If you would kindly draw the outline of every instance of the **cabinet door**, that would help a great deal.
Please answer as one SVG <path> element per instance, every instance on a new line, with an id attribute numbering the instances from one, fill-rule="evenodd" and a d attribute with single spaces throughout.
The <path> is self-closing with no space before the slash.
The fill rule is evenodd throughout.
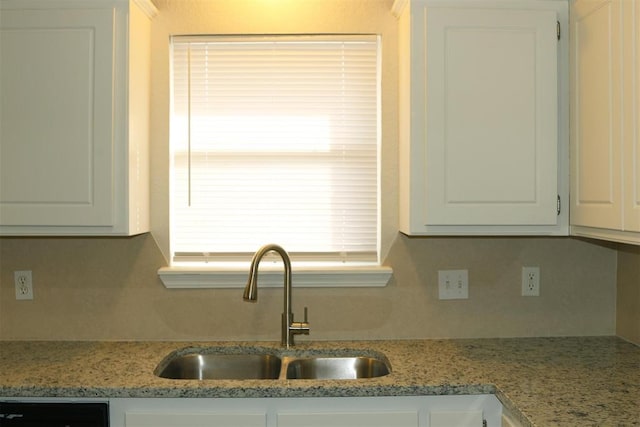
<path id="1" fill-rule="evenodd" d="M 0 17 L 0 89 L 2 93 L 0 109 L 0 217 L 2 225 L 17 226 L 108 226 L 113 224 L 113 108 L 114 72 L 113 67 L 115 11 L 108 8 L 81 10 L 76 9 L 58 10 L 2 10 Z"/>
<path id="2" fill-rule="evenodd" d="M 628 0 L 622 4 L 624 52 L 623 53 L 623 87 L 628 89 L 623 90 L 624 127 L 623 131 L 624 137 L 623 153 L 624 211 L 624 231 L 640 232 L 640 0 Z"/>
<path id="3" fill-rule="evenodd" d="M 622 230 L 621 141 L 622 124 L 620 76 L 621 70 L 621 53 L 620 0 L 577 0 L 572 9 L 572 62 L 571 66 L 572 78 L 571 112 L 572 134 L 572 177 L 571 190 L 572 198 L 571 221 L 572 225 L 595 227 Z"/>
<path id="4" fill-rule="evenodd" d="M 432 7 L 426 6 L 426 164 L 427 200 L 424 222 L 433 225 L 555 225 L 557 221 L 558 171 L 558 64 L 557 13 L 552 10 L 528 10 Z"/>
<path id="5" fill-rule="evenodd" d="M 209 413 L 181 413 L 177 412 L 151 413 L 143 413 L 131 412 L 125 414 L 125 426 L 128 427 L 266 427 L 266 414 L 239 414 Z"/>
<path id="6" fill-rule="evenodd" d="M 475 427 L 483 424 L 483 410 L 474 410 L 464 411 L 460 410 L 452 411 L 439 411 L 431 411 L 429 415 L 429 427 Z"/>
<path id="7" fill-rule="evenodd" d="M 279 413 L 277 419 L 277 427 L 352 427 L 356 426 L 379 427 L 418 427 L 418 411 L 362 411 L 361 412 L 329 413 Z"/>

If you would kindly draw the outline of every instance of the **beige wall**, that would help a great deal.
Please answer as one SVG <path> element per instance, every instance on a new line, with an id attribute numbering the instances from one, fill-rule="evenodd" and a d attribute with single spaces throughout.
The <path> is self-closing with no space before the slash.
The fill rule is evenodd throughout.
<path id="1" fill-rule="evenodd" d="M 608 335 L 616 332 L 616 259 L 620 256 L 620 282 L 637 291 L 637 273 L 624 273 L 635 265 L 639 256 L 582 240 L 562 238 L 407 238 L 397 233 L 398 208 L 397 187 L 399 172 L 397 154 L 397 21 L 389 13 L 392 0 L 156 0 L 160 13 L 152 24 L 152 124 L 151 128 L 152 218 L 153 237 L 149 234 L 131 238 L 0 238 L 0 339 L 104 339 L 108 340 L 207 339 L 259 339 L 278 340 L 282 297 L 280 289 L 262 290 L 258 304 L 243 303 L 242 289 L 210 290 L 166 290 L 156 275 L 157 268 L 165 265 L 168 252 L 167 214 L 168 150 L 168 35 L 181 33 L 360 32 L 383 34 L 383 146 L 382 153 L 383 233 L 382 242 L 386 263 L 394 267 L 394 278 L 388 287 L 376 289 L 296 289 L 294 297 L 295 311 L 300 314 L 302 305 L 308 305 L 312 330 L 309 340 L 513 336 Z M 470 299 L 458 301 L 437 300 L 437 269 L 469 269 Z M 541 297 L 527 298 L 520 297 L 520 270 L 522 265 L 541 266 Z M 15 301 L 12 271 L 32 269 L 36 295 L 34 301 Z M 623 316 L 632 322 L 638 315 Z"/>
<path id="2" fill-rule="evenodd" d="M 611 335 L 615 334 L 616 272 L 616 250 L 607 247 L 572 238 L 424 238 L 410 239 L 398 234 L 386 262 L 394 267 L 394 279 L 386 288 L 316 289 L 295 289 L 294 308 L 298 314 L 307 305 L 312 328 L 310 340 L 469 337 Z M 256 305 L 242 301 L 242 289 L 166 290 L 155 273 L 165 262 L 153 238 L 147 234 L 131 238 L 0 238 L 0 339 L 95 340 L 279 340 L 280 314 L 282 310 L 282 291 L 278 288 L 264 288 Z M 437 269 L 469 269 L 470 295 L 469 300 L 441 301 L 437 299 Z M 538 265 L 541 269 L 541 297 L 520 297 L 520 269 L 522 265 Z M 35 297 L 34 301 L 15 301 L 13 270 L 32 269 Z"/>
<path id="3" fill-rule="evenodd" d="M 627 245 L 621 246 L 618 252 L 617 287 L 617 291 L 616 334 L 628 340 L 640 345 L 640 247 Z"/>

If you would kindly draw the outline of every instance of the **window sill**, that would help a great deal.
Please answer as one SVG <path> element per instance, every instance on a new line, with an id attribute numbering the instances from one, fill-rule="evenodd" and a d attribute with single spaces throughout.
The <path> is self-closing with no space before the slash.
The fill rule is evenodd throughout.
<path id="1" fill-rule="evenodd" d="M 324 267 L 294 267 L 292 273 L 292 282 L 294 287 L 383 287 L 387 285 L 393 273 L 392 267 L 383 266 L 356 266 Z M 242 288 L 246 285 L 248 277 L 248 269 L 212 267 L 163 267 L 158 270 L 158 275 L 166 288 L 173 289 L 227 288 Z M 283 287 L 283 269 L 261 269 L 259 274 L 260 282 L 260 287 Z"/>

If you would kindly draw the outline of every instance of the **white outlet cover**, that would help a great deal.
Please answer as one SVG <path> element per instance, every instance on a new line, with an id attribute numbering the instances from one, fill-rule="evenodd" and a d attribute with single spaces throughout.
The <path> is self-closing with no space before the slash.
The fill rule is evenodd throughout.
<path id="1" fill-rule="evenodd" d="M 34 300 L 33 292 L 32 271 L 28 270 L 22 271 L 14 271 L 15 292 L 16 296 L 16 300 Z"/>
<path id="2" fill-rule="evenodd" d="M 440 300 L 463 299 L 468 299 L 468 270 L 438 270 L 438 280 L 439 298 Z"/>
<path id="3" fill-rule="evenodd" d="M 540 296 L 540 267 L 522 267 L 522 296 Z"/>

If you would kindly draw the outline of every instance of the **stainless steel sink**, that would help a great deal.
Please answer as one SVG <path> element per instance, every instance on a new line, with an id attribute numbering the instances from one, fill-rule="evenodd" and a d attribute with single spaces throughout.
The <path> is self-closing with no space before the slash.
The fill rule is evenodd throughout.
<path id="1" fill-rule="evenodd" d="M 378 377 L 387 375 L 390 373 L 388 365 L 381 360 L 371 357 L 312 357 L 308 358 L 294 359 L 287 363 L 286 374 L 286 379 L 357 379 Z"/>
<path id="2" fill-rule="evenodd" d="M 156 375 L 163 378 L 178 379 L 196 379 L 200 380 L 213 379 L 275 379 L 279 378 L 282 363 L 279 357 L 268 354 L 209 354 L 191 353 L 170 359 L 166 366 L 156 368 Z"/>
<path id="3" fill-rule="evenodd" d="M 312 354 L 304 353 L 297 355 L 288 352 L 281 354 L 268 350 L 255 349 L 245 350 L 241 348 L 231 349 L 209 348 L 207 349 L 185 349 L 171 353 L 161 361 L 154 371 L 155 375 L 162 378 L 185 380 L 235 380 L 254 379 L 277 380 L 314 379 L 321 380 L 325 379 L 346 380 L 373 378 L 388 375 L 391 370 L 383 355 L 375 356 L 349 353 L 346 357 L 327 354 Z"/>

